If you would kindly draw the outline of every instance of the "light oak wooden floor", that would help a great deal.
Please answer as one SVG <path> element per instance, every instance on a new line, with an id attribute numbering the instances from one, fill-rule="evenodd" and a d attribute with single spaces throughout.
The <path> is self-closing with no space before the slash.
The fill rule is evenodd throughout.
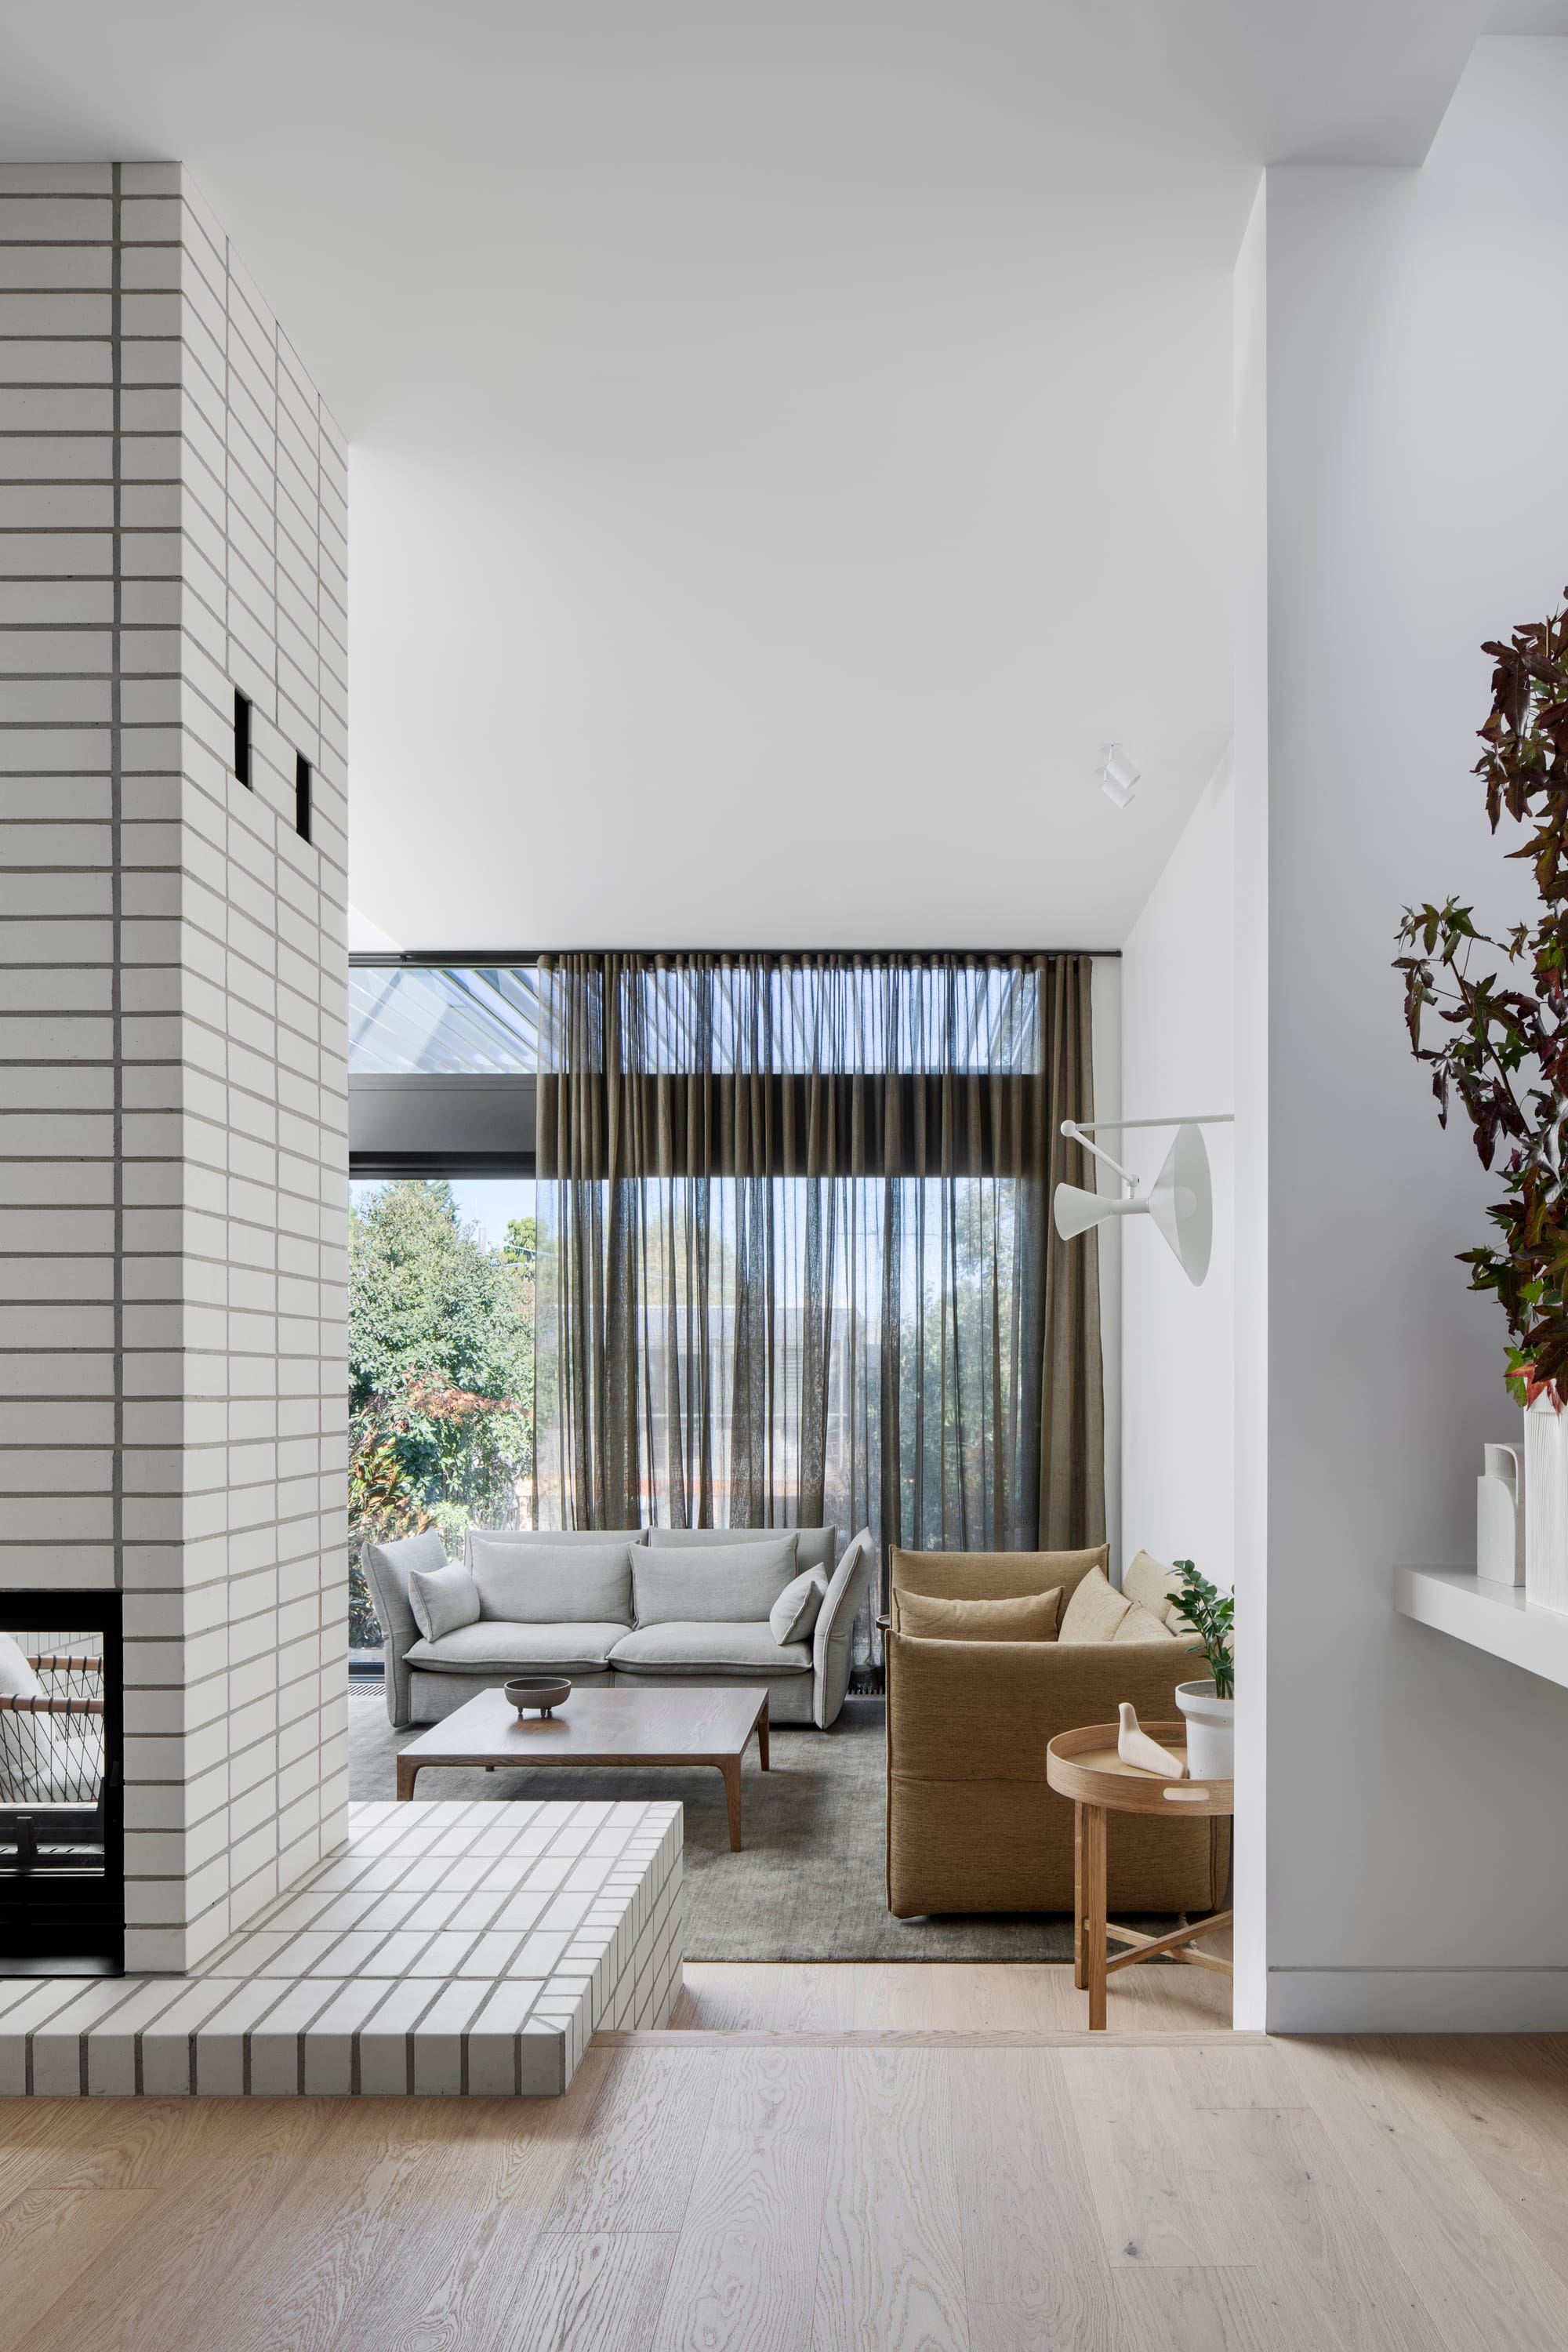
<path id="1" fill-rule="evenodd" d="M 1074 1989 L 1070 1969 L 1058 1964 L 723 1964 L 686 1962 L 685 1991 L 671 2024 L 679 2029 L 816 2033 L 934 2032 L 1075 2032 L 1087 2031 L 1087 1995 Z M 1109 1995 L 1110 2025 L 1121 2032 L 1221 2032 L 1228 2025 L 1232 1999 L 1228 1979 L 1181 1965 L 1147 1963 L 1112 1977 Z"/>
<path id="2" fill-rule="evenodd" d="M 1159 2046 L 1117 2039 L 1058 2046 L 850 2046 L 715 2038 L 700 2028 L 594 2050 L 562 2101 L 5 2102 L 0 2105 L 0 2352 L 1560 2352 L 1568 2339 L 1568 2041 L 1269 2042 L 1211 2032 Z"/>

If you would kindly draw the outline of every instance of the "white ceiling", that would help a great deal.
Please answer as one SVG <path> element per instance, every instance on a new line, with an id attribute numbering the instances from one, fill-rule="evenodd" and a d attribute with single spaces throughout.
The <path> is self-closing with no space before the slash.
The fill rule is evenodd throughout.
<path id="1" fill-rule="evenodd" d="M 352 437 L 353 896 L 370 929 L 405 947 L 518 948 L 574 944 L 1115 944 L 1122 939 L 1228 736 L 1229 274 L 1262 158 L 1418 162 L 1486 11 L 1477 0 L 60 0 L 0 6 L 0 155 L 179 157 L 192 167 Z M 1125 815 L 1093 789 L 1095 758 L 1110 739 L 1127 746 L 1146 781 Z"/>

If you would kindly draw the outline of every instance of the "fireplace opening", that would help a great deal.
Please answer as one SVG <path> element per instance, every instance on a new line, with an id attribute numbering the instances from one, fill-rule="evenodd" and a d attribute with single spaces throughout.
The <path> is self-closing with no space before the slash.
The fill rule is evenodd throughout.
<path id="1" fill-rule="evenodd" d="M 9 1592 L 0 1595 L 0 1975 L 120 1974 L 124 1963 L 123 1804 L 121 1602 L 113 1593 Z"/>

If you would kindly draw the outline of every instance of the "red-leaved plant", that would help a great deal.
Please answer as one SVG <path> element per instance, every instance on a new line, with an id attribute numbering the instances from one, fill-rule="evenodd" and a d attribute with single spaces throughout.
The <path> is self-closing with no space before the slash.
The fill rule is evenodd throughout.
<path id="1" fill-rule="evenodd" d="M 1563 1165 L 1568 1111 L 1568 612 L 1514 630 L 1510 643 L 1483 646 L 1494 660 L 1491 709 L 1479 735 L 1485 748 L 1474 772 L 1485 781 L 1488 814 L 1494 833 L 1503 812 L 1533 830 L 1511 857 L 1531 861 L 1542 908 L 1541 919 L 1499 938 L 1475 929 L 1471 908 L 1454 901 L 1405 909 L 1397 938 L 1412 1051 L 1430 1066 L 1442 1124 L 1456 1095 L 1471 1118 L 1479 1156 L 1489 1171 L 1500 1156 L 1506 1197 L 1488 1209 L 1501 1242 L 1462 1253 L 1475 1290 L 1495 1292 L 1504 1307 L 1513 1343 L 1508 1350 L 1508 1385 L 1521 1404 L 1544 1391 L 1560 1412 L 1568 1397 L 1568 1184 Z M 1441 1044 L 1423 1043 L 1423 1019 L 1430 1013 L 1445 1027 Z"/>

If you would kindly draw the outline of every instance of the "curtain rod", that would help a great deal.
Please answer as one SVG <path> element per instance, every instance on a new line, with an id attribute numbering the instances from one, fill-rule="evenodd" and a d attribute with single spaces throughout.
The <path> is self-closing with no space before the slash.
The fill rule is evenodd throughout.
<path id="1" fill-rule="evenodd" d="M 536 965 L 542 957 L 572 954 L 678 957 L 694 954 L 724 958 L 761 956 L 782 960 L 813 957 L 957 957 L 962 959 L 1081 956 L 1121 961 L 1122 950 L 1109 948 L 1038 947 L 847 948 L 679 948 L 598 947 L 494 950 L 475 950 L 391 951 L 360 950 L 349 952 L 351 968 L 502 968 Z"/>

